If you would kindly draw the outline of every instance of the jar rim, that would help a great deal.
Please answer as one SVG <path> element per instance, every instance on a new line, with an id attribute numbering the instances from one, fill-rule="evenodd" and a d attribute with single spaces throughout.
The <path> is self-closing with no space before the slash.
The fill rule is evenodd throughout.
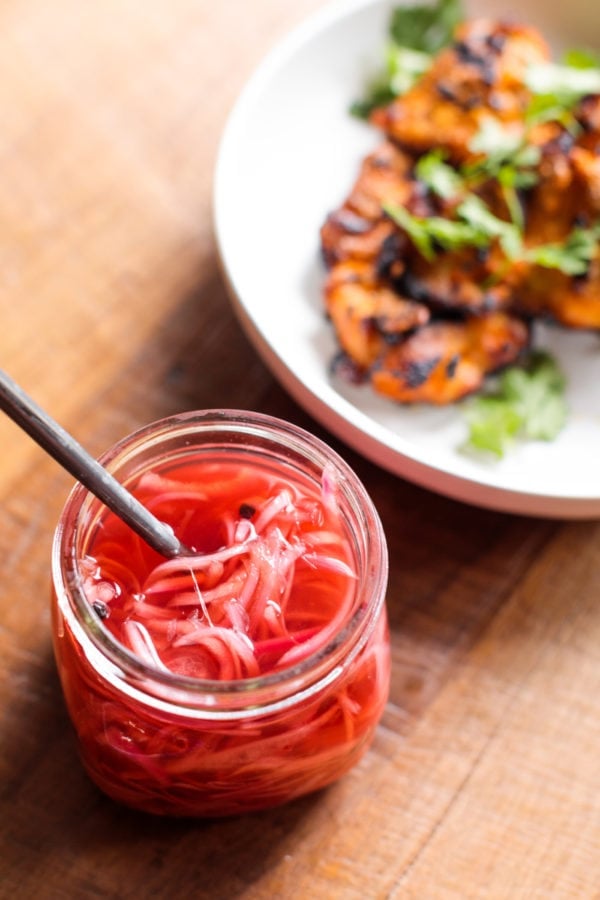
<path id="1" fill-rule="evenodd" d="M 110 471 L 150 445 L 159 448 L 162 440 L 178 433 L 199 436 L 208 431 L 221 434 L 247 434 L 270 441 L 273 448 L 293 450 L 301 457 L 322 467 L 330 464 L 338 477 L 338 484 L 357 521 L 346 523 L 353 528 L 360 527 L 365 544 L 365 570 L 362 581 L 357 579 L 358 602 L 352 615 L 325 645 L 290 667 L 255 677 L 232 680 L 201 679 L 158 668 L 140 658 L 114 637 L 98 617 L 94 616 L 84 590 L 82 576 L 77 563 L 76 543 L 81 525 L 79 518 L 87 503 L 98 502 L 81 483 L 76 483 L 69 494 L 54 534 L 52 549 L 52 575 L 58 600 L 67 598 L 67 607 L 76 619 L 85 636 L 104 657 L 126 674 L 148 679 L 166 688 L 195 695 L 241 695 L 298 681 L 313 673 L 321 678 L 323 666 L 337 656 L 344 647 L 360 636 L 362 626 L 376 619 L 385 600 L 388 571 L 387 545 L 379 515 L 365 487 L 348 463 L 324 441 L 293 423 L 262 413 L 233 409 L 210 409 L 188 411 L 159 419 L 135 430 L 114 444 L 97 459 Z"/>

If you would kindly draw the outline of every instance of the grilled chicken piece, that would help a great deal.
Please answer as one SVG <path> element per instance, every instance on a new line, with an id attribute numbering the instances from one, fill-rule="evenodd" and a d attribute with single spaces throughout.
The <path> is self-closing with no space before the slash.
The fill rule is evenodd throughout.
<path id="1" fill-rule="evenodd" d="M 583 134 L 578 139 L 578 143 L 591 151 L 596 153 L 600 152 L 600 94 L 595 94 L 584 97 L 579 103 L 575 111 L 575 116 L 583 130 Z"/>
<path id="2" fill-rule="evenodd" d="M 371 264 L 356 260 L 338 264 L 330 271 L 325 286 L 325 299 L 326 307 L 341 347 L 359 369 L 367 369 L 384 350 L 388 344 L 427 322 L 431 315 L 424 305 L 401 297 L 382 282 Z"/>
<path id="3" fill-rule="evenodd" d="M 589 145 L 590 128 L 574 143 L 568 134 L 564 133 L 544 146 L 540 169 L 540 182 L 532 192 L 527 207 L 525 242 L 529 248 L 547 244 L 564 245 L 576 227 L 588 227 L 598 222 L 600 215 L 600 156 L 580 144 Z M 527 315 L 550 318 L 565 327 L 585 329 L 600 329 L 600 250 L 599 246 L 586 274 L 571 277 L 559 270 L 535 265 L 521 265 L 521 275 L 515 287 L 514 306 Z M 583 102 L 589 107 L 592 97 Z"/>
<path id="4" fill-rule="evenodd" d="M 381 203 L 406 207 L 413 214 L 424 217 L 451 213 L 452 205 L 428 193 L 427 188 L 414 177 L 414 160 L 388 142 L 366 159 L 351 193 L 340 209 L 330 214 L 321 229 L 321 244 L 324 258 L 329 267 L 343 261 L 359 260 L 375 264 L 379 274 L 413 300 L 427 302 L 438 308 L 474 312 L 488 311 L 506 306 L 511 292 L 506 283 L 491 283 L 501 265 L 505 275 L 506 261 L 496 248 L 485 254 L 479 253 L 475 247 L 452 253 L 439 253 L 433 261 L 427 261 L 416 251 L 403 231 L 384 214 Z"/>
<path id="5" fill-rule="evenodd" d="M 384 216 L 381 203 L 388 202 L 401 205 L 408 205 L 415 190 L 415 183 L 412 177 L 413 160 L 390 143 L 386 142 L 364 160 L 357 179 L 348 198 L 340 208 L 328 216 L 321 230 L 321 243 L 324 260 L 328 266 L 347 259 L 374 260 L 386 239 L 396 229 Z"/>
<path id="6" fill-rule="evenodd" d="M 547 61 L 551 57 L 546 43 L 536 29 L 509 23 L 500 23 L 484 19 L 475 19 L 461 25 L 457 30 L 454 44 L 439 53 L 430 69 L 407 93 L 372 113 L 371 121 L 391 138 L 410 151 L 420 153 L 436 148 L 444 148 L 454 161 L 464 161 L 474 156 L 468 145 L 479 130 L 483 117 L 494 118 L 506 128 L 522 134 L 524 126 L 523 115 L 531 96 L 524 84 L 525 69 L 529 64 Z"/>
<path id="7" fill-rule="evenodd" d="M 518 308 L 527 315 L 551 319 L 563 326 L 574 329 L 600 329 L 600 259 L 596 257 L 585 276 L 569 277 L 558 270 L 533 266 L 519 289 Z"/>
<path id="8" fill-rule="evenodd" d="M 357 179 L 346 204 L 359 215 L 371 221 L 377 221 L 381 215 L 381 205 L 384 201 L 401 204 L 407 203 L 414 189 L 412 174 L 414 160 L 392 143 L 385 141 L 375 151 L 367 156 L 362 165 Z"/>
<path id="9" fill-rule="evenodd" d="M 479 389 L 487 375 L 515 361 L 528 345 L 529 333 L 527 325 L 516 317 L 497 311 L 486 316 L 471 317 L 463 322 L 435 321 L 420 329 L 396 346 L 392 347 L 377 360 L 370 372 L 371 383 L 376 391 L 400 403 L 412 403 L 421 402 L 438 405 L 452 403 Z"/>
<path id="10" fill-rule="evenodd" d="M 488 251 L 479 253 L 476 248 L 467 248 L 457 251 L 438 253 L 433 260 L 427 261 L 414 250 L 399 283 L 406 296 L 427 304 L 437 311 L 442 313 L 480 314 L 508 307 L 513 299 L 512 283 L 517 277 L 517 269 L 507 262 L 505 256 L 495 244 Z M 501 278 L 497 279 L 500 272 Z"/>
<path id="11" fill-rule="evenodd" d="M 497 239 L 492 239 L 488 247 L 464 246 L 450 251 L 434 245 L 435 252 L 432 259 L 425 258 L 399 224 L 395 247 L 401 262 L 391 266 L 392 238 L 387 238 L 378 256 L 379 269 L 390 277 L 405 296 L 430 305 L 437 313 L 478 314 L 508 307 L 512 299 L 513 283 L 519 272 L 507 258 Z M 409 211 L 421 219 L 433 216 L 455 220 L 457 208 L 464 197 L 458 195 L 450 200 L 443 200 L 427 192 L 424 197 L 413 197 Z M 510 215 L 500 188 L 491 181 L 478 186 L 477 192 L 485 202 L 490 212 L 503 221 L 509 221 Z"/>
<path id="12" fill-rule="evenodd" d="M 575 185 L 581 189 L 581 203 L 577 215 L 587 216 L 591 220 L 597 220 L 600 216 L 600 144 L 598 151 L 593 152 L 582 146 L 574 146 L 570 155 L 570 159 Z"/>
<path id="13" fill-rule="evenodd" d="M 573 147 L 573 141 L 569 134 L 558 126 L 545 142 L 537 144 L 542 154 L 538 167 L 538 184 L 529 192 L 526 205 L 525 242 L 531 246 L 563 241 L 571 229 L 579 213 L 583 196 L 581 183 L 576 184 L 571 155 Z"/>
<path id="14" fill-rule="evenodd" d="M 360 260 L 372 263 L 378 256 L 387 239 L 392 235 L 395 230 L 393 223 L 381 216 L 378 222 L 369 221 L 358 216 L 346 206 L 329 215 L 321 230 L 321 244 L 324 261 L 330 267 L 347 260 Z"/>

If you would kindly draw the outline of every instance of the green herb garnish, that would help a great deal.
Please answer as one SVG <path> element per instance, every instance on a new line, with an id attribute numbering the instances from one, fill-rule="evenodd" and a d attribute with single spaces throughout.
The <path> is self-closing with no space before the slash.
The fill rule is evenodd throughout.
<path id="1" fill-rule="evenodd" d="M 600 222 L 589 228 L 575 227 L 563 243 L 546 244 L 524 249 L 521 229 L 513 222 L 507 222 L 495 216 L 477 195 L 468 194 L 456 208 L 456 219 L 449 219 L 441 216 L 419 217 L 413 215 L 404 207 L 383 203 L 383 211 L 406 232 L 416 248 L 427 261 L 432 262 L 439 250 L 453 251 L 467 247 L 486 248 L 497 239 L 507 259 L 514 262 L 521 261 L 559 270 L 569 277 L 584 275 L 599 251 Z"/>
<path id="2" fill-rule="evenodd" d="M 529 186 L 539 180 L 535 168 L 539 163 L 541 156 L 541 148 L 527 143 L 527 137 L 520 133 L 516 134 L 488 115 L 483 118 L 478 131 L 469 143 L 469 148 L 473 153 L 482 154 L 484 158 L 464 167 L 464 174 L 469 177 L 506 178 L 510 172 L 510 182 L 517 188 Z"/>
<path id="3" fill-rule="evenodd" d="M 569 276 L 577 276 L 586 274 L 592 261 L 598 252 L 598 242 L 600 238 L 600 223 L 590 228 L 577 227 L 572 230 L 563 244 L 548 244 L 530 248 L 525 255 L 525 260 L 544 267 L 557 269 Z"/>
<path id="4" fill-rule="evenodd" d="M 436 216 L 421 218 L 413 216 L 406 210 L 384 205 L 385 212 L 406 231 L 417 248 L 427 260 L 432 261 L 439 249 L 455 250 L 465 246 L 486 247 L 496 238 L 508 260 L 530 262 L 543 267 L 557 269 L 569 276 L 584 275 L 597 254 L 600 237 L 600 222 L 589 228 L 574 227 L 562 244 L 547 244 L 525 250 L 523 246 L 524 217 L 517 191 L 535 186 L 539 179 L 536 169 L 541 157 L 540 148 L 527 143 L 527 138 L 507 130 L 492 118 L 484 119 L 479 130 L 469 145 L 472 152 L 482 153 L 482 159 L 457 170 L 447 162 L 443 150 L 433 150 L 421 157 L 415 165 L 415 175 L 437 196 L 446 201 L 462 198 L 455 211 L 456 220 Z M 468 189 L 493 178 L 498 182 L 510 215 L 509 223 L 495 216 L 481 198 Z"/>
<path id="5" fill-rule="evenodd" d="M 546 63 L 534 64 L 528 68 L 525 79 L 525 84 L 534 95 L 526 114 L 526 119 L 529 125 L 549 121 L 557 121 L 574 134 L 581 129 L 574 116 L 574 107 L 586 95 L 600 93 L 600 70 L 598 60 L 585 51 L 573 51 L 567 53 L 564 64 Z"/>
<path id="6" fill-rule="evenodd" d="M 420 5 L 399 6 L 393 10 L 390 25 L 390 37 L 397 46 L 406 47 L 432 55 L 451 43 L 456 28 L 463 19 L 464 15 L 460 0 L 437 0 L 437 2 L 427 5 Z"/>
<path id="7" fill-rule="evenodd" d="M 470 194 L 462 202 L 457 209 L 457 215 L 481 234 L 481 245 L 486 238 L 488 245 L 495 238 L 497 238 L 507 258 L 513 260 L 519 257 L 522 247 L 521 235 L 518 227 L 512 223 L 500 219 L 493 214 L 482 200 L 474 194 Z"/>
<path id="8" fill-rule="evenodd" d="M 420 157 L 415 167 L 415 175 L 421 181 L 437 196 L 445 200 L 450 200 L 460 194 L 465 188 L 464 180 L 454 167 L 445 162 L 446 155 L 440 150 L 434 150 Z"/>
<path id="9" fill-rule="evenodd" d="M 499 184 L 513 224 L 522 231 L 524 227 L 523 214 L 517 191 L 533 187 L 540 180 L 536 168 L 541 158 L 540 148 L 527 143 L 527 138 L 521 134 L 516 134 L 502 126 L 498 121 L 488 116 L 483 119 L 478 131 L 469 144 L 469 149 L 475 153 L 482 154 L 483 158 L 464 167 L 463 172 L 466 177 L 475 181 L 495 178 Z"/>
<path id="10" fill-rule="evenodd" d="M 562 102 L 553 94 L 545 95 L 541 94 L 533 97 L 525 113 L 525 121 L 529 127 L 546 122 L 557 122 L 570 132 L 575 134 L 581 129 L 573 113 L 573 105 L 570 101 Z"/>
<path id="11" fill-rule="evenodd" d="M 482 248 L 488 247 L 494 239 L 498 239 L 507 257 L 514 260 L 521 252 L 521 237 L 517 227 L 494 216 L 482 200 L 473 194 L 468 194 L 456 208 L 456 219 L 450 219 L 438 216 L 416 217 L 403 207 L 385 203 L 382 207 L 389 217 L 405 230 L 415 246 L 425 259 L 432 262 L 438 249 L 457 250 L 467 246 Z"/>
<path id="12" fill-rule="evenodd" d="M 401 227 L 406 232 L 416 248 L 426 260 L 432 261 L 440 248 L 446 250 L 456 250 L 466 246 L 487 247 L 489 243 L 489 237 L 482 229 L 463 220 L 453 220 L 439 216 L 421 217 L 415 216 L 403 207 L 384 203 L 383 208 L 387 215 Z"/>
<path id="13" fill-rule="evenodd" d="M 509 130 L 493 117 L 488 115 L 483 117 L 480 123 L 478 131 L 469 142 L 469 148 L 472 152 L 484 154 L 485 158 L 484 162 L 486 167 L 485 171 L 494 173 L 499 166 L 512 159 L 522 146 L 522 135 Z"/>
<path id="14" fill-rule="evenodd" d="M 553 440 L 564 427 L 567 417 L 567 407 L 565 397 L 565 379 L 556 362 L 547 352 L 533 352 L 526 366 L 511 366 L 502 373 L 490 389 L 470 402 L 467 408 L 467 420 L 469 435 L 466 449 L 487 452 L 501 458 L 515 440 Z"/>
<path id="15" fill-rule="evenodd" d="M 365 96 L 361 99 L 353 102 L 350 108 L 351 114 L 359 118 L 366 119 L 374 109 L 388 104 L 396 97 L 407 92 L 431 65 L 431 56 L 405 47 L 401 47 L 390 41 L 385 49 L 385 60 L 383 70 L 375 76 L 367 86 Z"/>
<path id="16" fill-rule="evenodd" d="M 572 105 L 588 94 L 600 93 L 600 68 L 582 67 L 547 62 L 530 65 L 526 71 L 525 84 L 533 94 L 547 96 L 551 95 L 560 104 L 568 103 Z"/>
<path id="17" fill-rule="evenodd" d="M 397 7 L 392 12 L 388 32 L 389 36 L 385 54 L 384 68 L 370 82 L 363 98 L 354 102 L 350 109 L 352 115 L 366 119 L 374 109 L 387 104 L 410 89 L 414 84 L 431 66 L 434 54 L 452 41 L 454 30 L 463 18 L 461 0 L 438 0 L 431 5 L 414 5 Z"/>
<path id="18" fill-rule="evenodd" d="M 591 50 L 579 48 L 574 48 L 566 51 L 563 55 L 562 61 L 564 65 L 569 66 L 574 68 L 585 69 L 595 68 L 600 69 L 600 53 Z"/>

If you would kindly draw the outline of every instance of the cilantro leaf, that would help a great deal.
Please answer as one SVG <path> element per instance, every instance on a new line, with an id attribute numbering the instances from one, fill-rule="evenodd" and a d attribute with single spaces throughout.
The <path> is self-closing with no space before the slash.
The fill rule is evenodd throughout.
<path id="1" fill-rule="evenodd" d="M 387 215 L 406 232 L 416 248 L 426 260 L 431 261 L 435 258 L 436 252 L 439 248 L 446 250 L 455 250 L 467 246 L 486 247 L 490 240 L 481 230 L 464 221 L 457 221 L 438 216 L 434 216 L 423 218 L 414 216 L 403 207 L 384 203 L 383 208 Z"/>
<path id="2" fill-rule="evenodd" d="M 515 224 L 500 219 L 493 215 L 484 202 L 474 194 L 469 194 L 457 208 L 457 214 L 474 229 L 479 232 L 482 242 L 486 237 L 489 244 L 493 238 L 498 238 L 503 251 L 510 260 L 518 257 L 522 247 L 520 231 Z"/>
<path id="3" fill-rule="evenodd" d="M 384 106 L 393 100 L 396 95 L 392 91 L 387 77 L 377 77 L 372 80 L 368 86 L 365 94 L 362 98 L 354 100 L 349 107 L 349 113 L 353 116 L 360 119 L 368 119 L 373 110 L 379 107 Z"/>
<path id="4" fill-rule="evenodd" d="M 552 95 L 561 102 L 575 102 L 582 97 L 591 94 L 600 93 L 600 68 L 584 68 L 547 62 L 530 65 L 526 71 L 525 84 L 534 94 L 547 95 Z"/>
<path id="5" fill-rule="evenodd" d="M 433 242 L 429 227 L 432 219 L 426 219 L 413 216 L 405 207 L 383 203 L 383 211 L 397 224 L 406 232 L 416 248 L 426 260 L 431 261 L 435 258 L 435 251 Z"/>
<path id="6" fill-rule="evenodd" d="M 350 113 L 361 118 L 367 118 L 374 109 L 387 104 L 410 89 L 413 85 L 430 67 L 435 53 L 451 42 L 455 28 L 463 18 L 461 0 L 438 0 L 430 5 L 418 4 L 398 7 L 393 10 L 388 28 L 388 38 L 383 69 L 367 84 L 364 96 L 351 105 Z"/>
<path id="7" fill-rule="evenodd" d="M 431 261 L 435 258 L 435 252 L 430 232 L 426 224 L 432 220 L 415 217 L 405 207 L 384 203 L 383 208 L 384 212 L 398 225 L 405 231 L 417 249 L 426 260 Z"/>
<path id="8" fill-rule="evenodd" d="M 527 143 L 527 136 L 510 130 L 488 115 L 483 118 L 478 131 L 469 144 L 469 148 L 473 153 L 484 154 L 482 158 L 462 168 L 463 175 L 467 178 L 477 180 L 495 179 L 498 181 L 513 224 L 522 232 L 524 228 L 523 211 L 516 191 L 533 187 L 539 180 L 539 175 L 536 169 L 541 159 L 541 151 L 539 147 Z"/>
<path id="9" fill-rule="evenodd" d="M 495 216 L 477 195 L 468 193 L 456 208 L 457 220 L 439 216 L 421 217 L 414 216 L 404 207 L 383 203 L 383 211 L 405 231 L 417 249 L 428 262 L 434 261 L 438 249 L 453 251 L 469 246 L 480 248 L 488 247 L 493 240 L 497 239 L 506 257 L 512 261 L 524 261 L 546 268 L 556 269 L 571 277 L 585 274 L 600 250 L 600 222 L 589 228 L 576 227 L 569 234 L 564 243 L 545 244 L 523 249 L 522 234 L 518 221 L 507 222 Z M 511 198 L 509 193 L 506 202 L 510 204 Z"/>
<path id="10" fill-rule="evenodd" d="M 574 107 L 585 95 L 600 93 L 600 55 L 587 50 L 573 49 L 564 53 L 562 64 L 550 63 L 531 64 L 526 74 L 525 83 L 534 96 L 526 113 L 526 121 L 530 125 L 556 120 L 575 135 L 581 128 L 574 115 Z"/>
<path id="11" fill-rule="evenodd" d="M 581 129 L 573 113 L 573 104 L 570 98 L 564 101 L 551 94 L 541 94 L 533 97 L 525 113 L 525 121 L 529 127 L 547 122 L 557 122 L 561 124 L 574 135 Z"/>
<path id="12" fill-rule="evenodd" d="M 552 359 L 546 354 L 539 354 L 533 358 L 530 371 L 513 367 L 507 370 L 502 376 L 502 387 L 506 397 L 521 418 L 521 432 L 523 437 L 533 440 L 552 440 L 564 426 L 566 419 L 566 407 L 563 394 L 565 383 L 564 377 Z"/>
<path id="13" fill-rule="evenodd" d="M 445 162 L 445 156 L 442 151 L 436 150 L 426 154 L 419 159 L 415 167 L 415 173 L 418 179 L 424 183 L 434 194 L 445 200 L 449 200 L 458 195 L 464 188 L 464 180 L 454 168 Z"/>
<path id="14" fill-rule="evenodd" d="M 416 51 L 406 47 L 401 47 L 390 41 L 385 50 L 385 58 L 383 70 L 377 74 L 367 85 L 365 95 L 362 99 L 354 101 L 350 108 L 351 114 L 360 118 L 367 118 L 375 108 L 386 105 L 396 97 L 406 92 L 427 70 L 431 64 L 431 57 L 427 54 Z"/>
<path id="15" fill-rule="evenodd" d="M 502 373 L 494 388 L 474 399 L 467 408 L 466 414 L 469 433 L 467 448 L 485 451 L 501 458 L 515 440 L 553 440 L 564 427 L 567 416 L 567 408 L 564 395 L 565 379 L 556 362 L 548 353 L 539 351 L 532 354 L 526 366 L 511 366 Z"/>
<path id="16" fill-rule="evenodd" d="M 505 183 L 510 181 L 514 187 L 530 186 L 536 183 L 539 177 L 535 170 L 541 159 L 541 151 L 539 147 L 527 143 L 526 137 L 521 133 L 516 133 L 508 129 L 495 119 L 488 116 L 482 119 L 478 131 L 469 142 L 469 149 L 474 153 L 483 154 L 483 158 L 465 167 L 463 171 L 466 176 L 504 179 Z"/>
<path id="17" fill-rule="evenodd" d="M 600 68 L 600 53 L 591 50 L 579 48 L 573 48 L 564 52 L 562 60 L 563 64 L 575 68 L 585 69 L 592 68 Z"/>
<path id="18" fill-rule="evenodd" d="M 531 248 L 525 252 L 525 260 L 543 267 L 557 269 L 569 276 L 585 275 L 588 270 L 591 262 L 598 253 L 600 234 L 600 223 L 591 228 L 576 227 L 570 232 L 564 244 L 546 244 Z"/>
<path id="19" fill-rule="evenodd" d="M 551 121 L 558 121 L 571 132 L 576 133 L 580 128 L 573 113 L 573 108 L 586 95 L 600 93 L 600 67 L 590 65 L 592 58 L 582 52 L 572 51 L 569 58 L 575 62 L 570 64 L 540 63 L 529 66 L 525 78 L 525 83 L 534 96 L 526 113 L 526 120 L 529 125 Z"/>
<path id="20" fill-rule="evenodd" d="M 439 0 L 432 5 L 400 6 L 393 10 L 390 26 L 390 33 L 393 40 L 397 45 L 407 47 L 430 54 L 436 53 L 441 49 L 451 43 L 455 28 L 464 17 L 460 0 Z"/>
<path id="21" fill-rule="evenodd" d="M 496 160 L 503 161 L 513 156 L 522 145 L 522 135 L 509 130 L 496 119 L 491 116 L 484 116 L 481 121 L 477 133 L 470 139 L 469 148 L 473 153 L 481 153 L 485 155 L 487 165 L 492 165 Z"/>
<path id="22" fill-rule="evenodd" d="M 403 207 L 384 203 L 383 208 L 386 214 L 401 227 L 405 230 L 417 249 L 427 261 L 432 261 L 435 257 L 437 249 L 455 250 L 468 246 L 480 248 L 488 247 L 493 239 L 497 238 L 506 256 L 511 259 L 517 258 L 522 250 L 521 235 L 516 225 L 495 217 L 482 200 L 474 194 L 468 194 L 456 208 L 457 219 L 451 219 L 439 216 L 416 217 Z"/>
<path id="23" fill-rule="evenodd" d="M 514 439 L 522 425 L 521 417 L 502 396 L 482 395 L 473 401 L 467 412 L 467 422 L 469 430 L 467 449 L 473 449 L 494 454 L 499 458 L 503 457 L 508 444 Z"/>
<path id="24" fill-rule="evenodd" d="M 431 58 L 428 54 L 406 47 L 392 44 L 388 47 L 387 56 L 387 70 L 390 93 L 395 97 L 407 92 L 413 85 L 427 70 L 431 64 Z"/>

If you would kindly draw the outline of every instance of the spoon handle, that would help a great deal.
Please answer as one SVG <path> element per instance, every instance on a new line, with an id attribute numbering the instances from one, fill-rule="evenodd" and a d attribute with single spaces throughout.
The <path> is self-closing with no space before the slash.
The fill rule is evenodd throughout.
<path id="1" fill-rule="evenodd" d="M 162 555 L 169 558 L 186 555 L 187 550 L 176 537 L 170 527 L 156 518 L 68 433 L 31 399 L 4 371 L 0 369 L 0 409 L 5 413 L 41 447 L 137 533 L 154 549 Z"/>

